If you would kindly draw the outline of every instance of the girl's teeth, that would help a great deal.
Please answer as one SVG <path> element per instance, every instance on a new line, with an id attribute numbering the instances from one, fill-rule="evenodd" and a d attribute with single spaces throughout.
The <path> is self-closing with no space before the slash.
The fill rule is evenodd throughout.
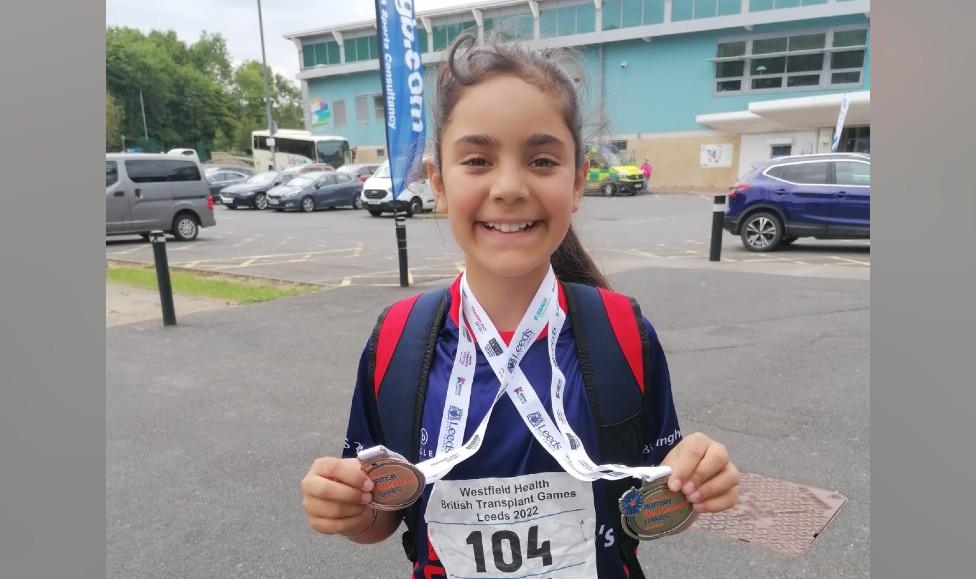
<path id="1" fill-rule="evenodd" d="M 489 228 L 494 229 L 498 231 L 506 233 L 509 233 L 526 230 L 531 224 L 530 223 L 514 224 L 490 224 L 486 224 Z"/>

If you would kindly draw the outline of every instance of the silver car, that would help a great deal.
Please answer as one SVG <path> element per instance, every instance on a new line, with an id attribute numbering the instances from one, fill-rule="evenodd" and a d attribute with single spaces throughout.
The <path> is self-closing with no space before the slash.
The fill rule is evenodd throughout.
<path id="1" fill-rule="evenodd" d="M 196 238 L 200 228 L 216 225 L 208 183 L 198 162 L 192 159 L 156 154 L 107 153 L 106 161 L 106 235 L 138 234 L 148 238 L 149 231 L 160 230 L 172 234 L 177 240 L 188 241 Z"/>

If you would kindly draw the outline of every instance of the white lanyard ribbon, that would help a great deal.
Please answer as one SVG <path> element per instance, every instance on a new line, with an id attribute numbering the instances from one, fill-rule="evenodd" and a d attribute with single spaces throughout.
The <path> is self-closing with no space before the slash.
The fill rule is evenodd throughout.
<path id="1" fill-rule="evenodd" d="M 590 460 L 580 440 L 566 419 L 563 398 L 565 379 L 557 364 L 555 347 L 566 317 L 558 303 L 558 282 L 551 268 L 517 327 L 510 346 L 506 348 L 496 328 L 469 288 L 465 274 L 461 277 L 460 301 L 458 305 L 459 337 L 458 347 L 448 385 L 435 457 L 415 465 L 424 473 L 428 483 L 444 477 L 453 467 L 477 452 L 483 441 L 491 413 L 503 394 L 507 394 L 532 434 L 568 474 L 580 480 L 617 479 L 632 477 L 653 480 L 671 474 L 670 466 L 632 467 L 617 464 L 597 465 Z M 475 369 L 476 348 L 468 324 L 500 383 L 492 404 L 473 435 L 462 445 Z M 555 426 L 546 409 L 519 366 L 526 353 L 548 324 L 548 347 L 551 370 L 550 390 Z"/>

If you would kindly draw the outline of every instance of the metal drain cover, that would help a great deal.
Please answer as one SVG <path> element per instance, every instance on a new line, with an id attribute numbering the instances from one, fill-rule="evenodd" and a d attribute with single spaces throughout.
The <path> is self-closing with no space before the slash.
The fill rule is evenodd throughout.
<path id="1" fill-rule="evenodd" d="M 739 502 L 735 507 L 724 512 L 700 514 L 693 526 L 722 534 L 738 540 L 764 547 L 783 553 L 797 555 L 806 551 L 840 509 L 848 501 L 846 497 L 836 492 L 807 486 L 750 473 L 742 473 L 739 491 Z"/>

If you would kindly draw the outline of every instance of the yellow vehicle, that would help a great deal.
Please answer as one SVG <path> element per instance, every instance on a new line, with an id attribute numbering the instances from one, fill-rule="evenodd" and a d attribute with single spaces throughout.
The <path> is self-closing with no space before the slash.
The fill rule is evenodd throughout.
<path id="1" fill-rule="evenodd" d="M 600 192 L 606 196 L 623 195 L 633 195 L 643 189 L 643 177 L 640 170 L 631 159 L 625 159 L 619 150 L 609 144 L 590 144 L 585 147 L 590 163 L 586 186 L 588 192 Z"/>

